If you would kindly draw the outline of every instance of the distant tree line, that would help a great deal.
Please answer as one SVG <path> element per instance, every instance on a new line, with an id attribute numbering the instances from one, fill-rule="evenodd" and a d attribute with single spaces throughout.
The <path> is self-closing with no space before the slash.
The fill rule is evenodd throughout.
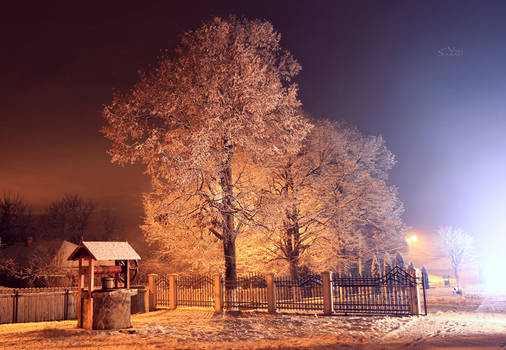
<path id="1" fill-rule="evenodd" d="M 60 199 L 53 201 L 36 213 L 32 210 L 32 206 L 28 203 L 18 194 L 4 194 L 0 201 L 0 240 L 2 247 L 25 241 L 29 238 L 36 240 L 66 240 L 78 244 L 82 237 L 89 240 L 118 240 L 122 235 L 117 217 L 111 209 L 98 207 L 93 200 L 87 199 L 78 194 L 65 194 Z"/>
<path id="2" fill-rule="evenodd" d="M 62 263 L 66 258 L 59 250 L 64 240 L 74 243 L 79 243 L 82 237 L 87 240 L 125 240 L 117 218 L 109 208 L 100 208 L 94 201 L 84 198 L 78 194 L 66 194 L 34 213 L 32 206 L 28 203 L 18 194 L 5 194 L 0 199 L 0 285 L 15 287 L 38 287 L 72 285 L 74 277 L 72 272 L 65 269 Z"/>

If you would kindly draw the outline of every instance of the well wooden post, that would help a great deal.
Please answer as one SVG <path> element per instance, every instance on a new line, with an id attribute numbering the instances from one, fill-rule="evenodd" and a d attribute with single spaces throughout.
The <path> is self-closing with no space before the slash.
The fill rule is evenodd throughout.
<path id="1" fill-rule="evenodd" d="M 77 302 L 77 317 L 78 325 L 77 323 L 78 328 L 82 328 L 82 295 L 83 281 L 84 283 L 83 276 L 83 270 L 82 272 L 83 264 L 83 259 L 79 257 L 78 281 Z"/>
<path id="2" fill-rule="evenodd" d="M 168 276 L 169 278 L 169 308 L 172 309 L 176 309 L 177 305 L 177 288 L 176 279 L 177 275 L 176 274 L 172 274 Z"/>
<path id="3" fill-rule="evenodd" d="M 332 272 L 328 271 L 322 273 L 322 279 L 323 301 L 323 311 L 324 315 L 331 315 L 333 311 L 333 307 L 332 288 L 331 284 L 332 276 Z"/>
<path id="4" fill-rule="evenodd" d="M 126 289 L 130 289 L 130 260 L 126 260 L 126 273 L 125 280 L 126 278 L 125 285 Z"/>
<path id="5" fill-rule="evenodd" d="M 92 329 L 93 321 L 93 301 L 92 294 L 94 287 L 94 261 L 92 258 L 88 258 L 88 293 L 87 298 L 83 300 L 84 313 L 83 315 L 83 328 L 88 329 Z M 86 317 L 84 317 L 85 313 Z"/>
<path id="6" fill-rule="evenodd" d="M 272 314 L 276 313 L 276 293 L 274 281 L 274 274 L 271 273 L 266 275 L 267 292 L 267 296 L 268 312 Z"/>
<path id="7" fill-rule="evenodd" d="M 214 302 L 214 306 L 215 312 L 223 312 L 223 289 L 221 275 L 216 273 L 213 277 L 213 286 Z"/>
<path id="8" fill-rule="evenodd" d="M 420 271 L 415 268 L 408 268 L 408 272 L 411 277 L 409 284 L 410 308 L 410 315 L 420 315 L 421 313 L 420 293 L 419 286 Z"/>
<path id="9" fill-rule="evenodd" d="M 157 274 L 148 274 L 148 285 L 149 311 L 152 311 L 156 310 L 156 299 L 155 284 L 155 280 L 157 276 Z"/>

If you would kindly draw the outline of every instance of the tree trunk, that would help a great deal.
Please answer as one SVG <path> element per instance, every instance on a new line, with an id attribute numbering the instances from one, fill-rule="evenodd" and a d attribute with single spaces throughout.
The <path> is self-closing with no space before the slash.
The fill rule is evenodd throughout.
<path id="1" fill-rule="evenodd" d="M 298 280 L 299 276 L 299 260 L 298 256 L 292 256 L 289 261 L 289 271 L 291 279 L 295 281 Z"/>
<path id="2" fill-rule="evenodd" d="M 232 200 L 233 196 L 232 167 L 232 161 L 233 149 L 224 139 L 224 145 L 227 152 L 220 175 L 220 183 L 223 195 L 221 211 L 222 223 L 222 231 L 223 237 L 222 241 L 223 245 L 225 261 L 225 283 L 226 289 L 235 289 L 237 277 L 236 268 L 236 234 L 234 224 L 234 209 Z"/>
<path id="3" fill-rule="evenodd" d="M 298 221 L 298 215 L 297 207 L 293 206 L 291 211 L 286 211 L 287 217 L 287 241 L 286 243 L 287 259 L 289 263 L 289 270 L 290 276 L 293 280 L 297 280 L 299 276 L 300 240 L 300 235 Z"/>
<path id="4" fill-rule="evenodd" d="M 454 273 L 456 280 L 457 285 L 457 289 L 460 290 L 460 278 L 459 271 L 458 267 L 454 267 Z"/>
<path id="5" fill-rule="evenodd" d="M 231 289 L 235 284 L 237 278 L 236 265 L 236 252 L 235 239 L 231 240 L 225 239 L 223 242 L 225 261 L 225 275 L 226 289 Z"/>

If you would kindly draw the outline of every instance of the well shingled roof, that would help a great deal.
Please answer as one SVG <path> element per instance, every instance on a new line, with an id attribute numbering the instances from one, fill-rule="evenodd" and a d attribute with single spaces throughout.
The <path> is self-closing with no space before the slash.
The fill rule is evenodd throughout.
<path id="1" fill-rule="evenodd" d="M 141 258 L 128 242 L 118 242 L 96 241 L 82 241 L 69 257 L 68 260 L 76 260 L 84 255 L 89 256 L 96 260 L 140 260 Z"/>

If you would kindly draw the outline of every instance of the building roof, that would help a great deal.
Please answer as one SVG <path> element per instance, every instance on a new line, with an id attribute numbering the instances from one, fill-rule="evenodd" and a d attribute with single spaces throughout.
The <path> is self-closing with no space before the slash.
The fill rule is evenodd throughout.
<path id="1" fill-rule="evenodd" d="M 52 239 L 47 240 L 35 240 L 30 244 L 18 242 L 0 249 L 0 256 L 3 257 L 13 259 L 19 267 L 29 267 L 34 263 L 46 265 L 54 265 L 64 267 L 69 267 L 74 265 L 70 262 L 65 261 L 69 255 L 77 246 L 77 245 L 67 241 Z"/>
<path id="2" fill-rule="evenodd" d="M 76 260 L 80 258 L 88 258 L 90 257 L 95 260 L 140 260 L 141 258 L 128 242 L 118 242 L 96 241 L 82 241 L 67 259 L 68 260 Z"/>

